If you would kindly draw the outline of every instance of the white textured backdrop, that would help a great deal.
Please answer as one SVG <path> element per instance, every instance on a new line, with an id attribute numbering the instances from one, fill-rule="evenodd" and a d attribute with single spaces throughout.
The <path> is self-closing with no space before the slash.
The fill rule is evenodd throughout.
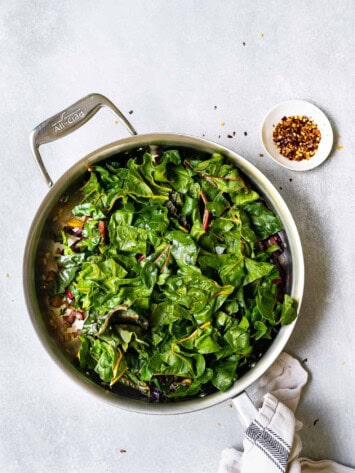
<path id="1" fill-rule="evenodd" d="M 30 154 L 27 135 L 36 124 L 90 92 L 103 92 L 127 114 L 140 132 L 161 131 L 181 132 L 206 137 L 231 147 L 256 165 L 279 188 L 294 215 L 303 242 L 306 265 L 306 287 L 300 319 L 287 350 L 304 360 L 311 375 L 299 412 L 303 425 L 304 454 L 316 459 L 327 457 L 355 466 L 355 433 L 354 408 L 355 377 L 354 250 L 354 112 L 355 2 L 351 0 L 287 0 L 241 1 L 223 0 L 85 1 L 67 2 L 16 0 L 0 0 L 0 195 L 1 244 L 0 249 L 0 471 L 33 473 L 150 472 L 159 473 L 216 472 L 221 449 L 226 446 L 241 446 L 242 431 L 228 402 L 203 412 L 177 417 L 145 417 L 117 410 L 89 396 L 65 377 L 44 352 L 31 326 L 23 300 L 21 266 L 26 234 L 35 212 L 47 190 Z M 263 153 L 258 132 L 263 116 L 273 104 L 292 98 L 308 99 L 321 107 L 331 119 L 336 138 L 334 151 L 326 163 L 314 171 L 298 174 L 275 166 Z M 93 149 L 126 134 L 104 110 L 95 119 L 72 136 L 43 148 L 43 157 L 52 175 L 57 178 L 68 166 Z M 226 137 L 231 131 L 237 132 L 233 140 Z"/>

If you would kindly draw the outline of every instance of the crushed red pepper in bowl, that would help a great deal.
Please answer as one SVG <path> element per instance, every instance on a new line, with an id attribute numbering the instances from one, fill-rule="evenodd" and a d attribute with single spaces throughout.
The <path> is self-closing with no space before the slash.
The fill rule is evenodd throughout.
<path id="1" fill-rule="evenodd" d="M 273 140 L 282 155 L 288 159 L 296 161 L 308 160 L 314 156 L 318 148 L 321 138 L 321 133 L 316 123 L 314 123 L 308 116 L 284 116 L 276 126 L 273 132 Z"/>

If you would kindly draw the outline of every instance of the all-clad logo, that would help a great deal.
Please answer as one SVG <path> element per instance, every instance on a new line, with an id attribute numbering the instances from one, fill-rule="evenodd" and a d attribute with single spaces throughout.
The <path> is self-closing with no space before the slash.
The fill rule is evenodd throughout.
<path id="1" fill-rule="evenodd" d="M 60 120 L 53 124 L 52 126 L 54 130 L 55 134 L 63 130 L 68 126 L 85 117 L 85 113 L 79 108 L 78 109 L 70 113 L 63 112 Z"/>

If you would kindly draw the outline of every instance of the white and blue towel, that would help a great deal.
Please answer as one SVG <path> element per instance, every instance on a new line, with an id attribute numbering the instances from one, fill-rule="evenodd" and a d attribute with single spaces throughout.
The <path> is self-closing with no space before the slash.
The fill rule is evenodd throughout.
<path id="1" fill-rule="evenodd" d="M 307 373 L 298 361 L 286 353 L 282 353 L 278 359 L 267 371 L 262 378 L 252 386 L 248 393 L 258 411 L 247 427 L 243 443 L 244 451 L 240 452 L 232 448 L 223 450 L 220 462 L 218 473 L 355 473 L 354 469 L 345 467 L 328 460 L 316 462 L 299 456 L 302 449 L 302 443 L 296 432 L 302 428 L 302 423 L 296 419 L 294 413 L 298 405 L 302 388 L 306 383 L 308 377 Z M 243 409 L 245 400 L 238 405 L 238 399 L 234 402 L 238 410 Z M 246 419 L 245 415 L 240 411 L 240 417 Z"/>

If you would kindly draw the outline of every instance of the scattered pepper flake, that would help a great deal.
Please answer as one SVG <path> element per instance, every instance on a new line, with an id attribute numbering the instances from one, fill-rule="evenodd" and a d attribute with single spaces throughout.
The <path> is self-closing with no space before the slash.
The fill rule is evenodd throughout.
<path id="1" fill-rule="evenodd" d="M 229 134 L 226 136 L 229 138 L 233 138 L 233 135 Z"/>
<path id="2" fill-rule="evenodd" d="M 217 108 L 217 107 L 218 106 L 214 105 L 214 110 L 218 109 Z"/>
<path id="3" fill-rule="evenodd" d="M 319 422 L 319 418 L 318 418 L 314 420 L 313 425 L 314 426 Z"/>
<path id="4" fill-rule="evenodd" d="M 125 453 L 128 451 L 125 449 L 120 449 L 120 453 Z"/>
<path id="5" fill-rule="evenodd" d="M 131 109 L 129 112 L 130 115 L 134 113 L 133 109 L 132 111 Z"/>
<path id="6" fill-rule="evenodd" d="M 242 46 L 246 46 L 246 43 L 245 42 L 241 43 L 244 45 Z"/>
<path id="7" fill-rule="evenodd" d="M 338 150 L 340 150 L 344 148 L 344 146 L 340 145 L 339 145 L 335 148 Z"/>
<path id="8" fill-rule="evenodd" d="M 264 157 L 264 154 L 260 153 L 259 154 L 260 157 Z"/>
<path id="9" fill-rule="evenodd" d="M 300 116 L 284 116 L 276 126 L 273 132 L 273 140 L 280 152 L 282 156 L 290 160 L 297 161 L 308 160 L 314 156 L 318 148 L 321 138 L 321 133 L 316 123 L 307 116 Z"/>
<path id="10" fill-rule="evenodd" d="M 219 140 L 221 137 L 221 135 L 218 135 Z"/>
<path id="11" fill-rule="evenodd" d="M 289 181 L 292 182 L 294 180 L 291 178 L 289 178 Z"/>
<path id="12" fill-rule="evenodd" d="M 232 134 L 233 134 L 233 138 L 236 134 L 236 133 L 234 130 Z"/>
<path id="13" fill-rule="evenodd" d="M 220 121 L 220 126 L 225 126 L 225 122 L 223 120 L 221 123 Z"/>
<path id="14" fill-rule="evenodd" d="M 302 363 L 306 363 L 308 360 L 308 358 L 304 358 L 302 361 Z"/>
<path id="15" fill-rule="evenodd" d="M 246 131 L 244 131 L 244 136 L 247 136 L 248 135 Z"/>
<path id="16" fill-rule="evenodd" d="M 280 190 L 282 190 L 282 187 L 279 187 Z"/>

